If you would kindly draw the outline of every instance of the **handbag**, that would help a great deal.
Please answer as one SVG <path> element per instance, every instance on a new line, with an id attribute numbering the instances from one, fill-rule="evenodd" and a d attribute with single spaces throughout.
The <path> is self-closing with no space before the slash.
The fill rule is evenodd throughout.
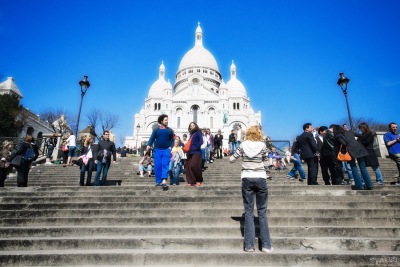
<path id="1" fill-rule="evenodd" d="M 184 153 L 188 153 L 190 150 L 192 138 L 189 139 L 189 140 L 185 145 L 183 149 Z"/>
<path id="2" fill-rule="evenodd" d="M 344 162 L 348 162 L 352 160 L 352 159 L 347 149 L 347 148 L 346 146 L 346 151 L 344 154 L 342 150 L 342 145 L 339 150 L 339 152 L 337 158 L 340 161 Z"/>
<path id="3" fill-rule="evenodd" d="M 69 151 L 69 149 L 67 145 L 63 145 L 62 147 L 62 151 L 65 152 Z"/>
<path id="4" fill-rule="evenodd" d="M 15 167 L 19 167 L 21 164 L 22 159 L 22 155 L 16 155 L 12 160 L 10 163 L 11 166 Z"/>

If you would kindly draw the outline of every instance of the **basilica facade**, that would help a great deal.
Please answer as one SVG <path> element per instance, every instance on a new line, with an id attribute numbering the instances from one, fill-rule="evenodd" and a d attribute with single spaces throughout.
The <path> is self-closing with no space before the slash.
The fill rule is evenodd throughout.
<path id="1" fill-rule="evenodd" d="M 181 139 L 184 133 L 188 133 L 189 122 L 195 121 L 201 128 L 210 128 L 211 132 L 215 133 L 220 129 L 224 137 L 223 147 L 228 147 L 228 137 L 235 125 L 240 124 L 243 130 L 250 126 L 261 124 L 261 111 L 255 112 L 251 106 L 245 87 L 237 77 L 237 70 L 233 60 L 230 69 L 230 80 L 225 83 L 221 74 L 214 56 L 203 46 L 203 33 L 199 24 L 195 32 L 195 46 L 187 52 L 182 59 L 175 77 L 175 82 L 173 86 L 165 77 L 166 69 L 162 62 L 159 68 L 159 78 L 152 85 L 148 91 L 148 95 L 140 112 L 134 115 L 133 136 L 126 136 L 125 146 L 133 148 L 148 140 L 159 115 L 167 114 L 169 118 L 169 125 Z"/>

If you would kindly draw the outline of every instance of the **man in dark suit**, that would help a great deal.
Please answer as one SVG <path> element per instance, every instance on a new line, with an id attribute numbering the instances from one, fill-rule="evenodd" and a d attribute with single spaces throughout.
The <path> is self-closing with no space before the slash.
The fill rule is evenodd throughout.
<path id="1" fill-rule="evenodd" d="M 217 156 L 215 157 L 221 159 L 222 159 L 222 155 L 223 139 L 223 135 L 221 134 L 221 130 L 218 130 L 218 132 L 214 137 L 214 148 Z"/>
<path id="2" fill-rule="evenodd" d="M 304 131 L 298 138 L 298 143 L 300 150 L 301 158 L 307 163 L 308 169 L 308 174 L 307 185 L 318 185 L 317 179 L 318 171 L 318 156 L 317 145 L 316 141 L 313 136 L 312 132 L 313 128 L 311 123 L 307 123 L 302 126 Z"/>
<path id="3" fill-rule="evenodd" d="M 331 178 L 328 171 L 329 163 L 329 158 L 325 156 L 325 149 L 324 145 L 325 141 L 325 137 L 328 129 L 326 126 L 322 126 L 318 128 L 318 133 L 315 138 L 317 143 L 317 150 L 320 156 L 319 157 L 319 162 L 321 170 L 322 175 L 325 185 L 330 185 L 331 183 L 330 182 Z M 331 171 L 331 175 L 333 176 L 332 170 L 329 171 Z M 334 180 L 333 177 L 332 177 L 332 181 Z"/>

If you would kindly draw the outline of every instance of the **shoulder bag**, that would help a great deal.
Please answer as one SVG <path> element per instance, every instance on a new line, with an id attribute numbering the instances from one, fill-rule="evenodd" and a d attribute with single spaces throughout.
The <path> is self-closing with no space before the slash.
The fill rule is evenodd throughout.
<path id="1" fill-rule="evenodd" d="M 184 153 L 188 153 L 190 150 L 192 138 L 192 136 L 187 143 L 185 145 L 183 149 Z"/>
<path id="2" fill-rule="evenodd" d="M 345 148 L 346 150 L 344 154 L 342 150 L 342 146 L 341 144 L 337 158 L 340 161 L 344 162 L 348 162 L 352 160 L 352 159 L 347 149 L 347 147 Z"/>
<path id="3" fill-rule="evenodd" d="M 10 165 L 14 167 L 19 167 L 21 164 L 22 159 L 22 155 L 17 155 L 11 160 Z"/>

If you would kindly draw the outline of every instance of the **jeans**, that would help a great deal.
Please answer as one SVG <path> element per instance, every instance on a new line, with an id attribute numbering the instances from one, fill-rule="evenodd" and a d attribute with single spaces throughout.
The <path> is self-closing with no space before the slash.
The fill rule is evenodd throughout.
<path id="1" fill-rule="evenodd" d="M 170 159 L 170 148 L 166 148 L 168 149 L 155 149 L 153 154 L 154 160 L 155 181 L 156 184 L 161 184 L 163 179 L 168 179 L 168 175 Z"/>
<path id="2" fill-rule="evenodd" d="M 99 185 L 105 186 L 106 184 L 107 175 L 111 162 L 111 158 L 106 158 L 106 162 L 104 163 L 103 164 L 101 160 L 98 160 L 97 166 L 97 170 L 94 182 L 94 186 L 99 186 Z M 102 171 L 103 169 L 102 179 L 100 185 L 99 183 L 99 178 Z"/>
<path id="3" fill-rule="evenodd" d="M 206 149 L 206 160 L 209 161 L 213 160 L 212 154 L 213 152 L 212 146 L 211 144 L 207 146 Z"/>
<path id="4" fill-rule="evenodd" d="M 299 171 L 300 176 L 302 179 L 306 179 L 306 177 L 301 161 L 299 154 L 295 153 L 294 154 L 294 159 L 293 164 L 294 162 L 294 168 L 293 166 L 292 170 L 287 174 L 293 177 L 295 176 L 297 170 L 298 171 Z"/>
<path id="5" fill-rule="evenodd" d="M 74 146 L 69 146 L 68 149 L 69 149 L 68 152 L 68 157 L 73 157 L 75 152 L 76 147 Z"/>
<path id="6" fill-rule="evenodd" d="M 171 161 L 170 166 L 171 166 L 171 170 L 170 170 L 172 174 L 172 180 L 170 184 L 173 185 L 179 185 L 179 176 L 180 170 L 182 166 L 181 162 L 180 162 L 175 166 L 174 167 L 174 162 Z"/>
<path id="7" fill-rule="evenodd" d="M 381 171 L 379 167 L 380 166 L 376 166 L 371 168 L 374 170 L 376 177 L 376 181 L 378 182 L 382 182 L 383 184 L 383 179 Z"/>
<path id="8" fill-rule="evenodd" d="M 235 145 L 235 149 L 236 151 L 239 147 L 241 143 L 241 141 L 236 141 Z"/>
<path id="9" fill-rule="evenodd" d="M 236 142 L 233 142 L 229 143 L 230 147 L 231 155 L 233 155 L 235 151 L 235 146 L 236 148 L 235 143 Z"/>
<path id="10" fill-rule="evenodd" d="M 139 168 L 139 172 L 144 172 L 142 173 L 147 172 L 149 174 L 151 174 L 152 170 L 152 165 L 150 164 L 146 167 L 142 166 L 144 165 L 139 165 L 138 168 Z"/>
<path id="11" fill-rule="evenodd" d="M 350 181 L 353 181 L 354 179 L 351 166 L 350 166 L 349 162 L 342 162 L 342 170 L 344 173 L 347 168 L 347 171 L 348 177 Z"/>
<path id="12" fill-rule="evenodd" d="M 206 160 L 206 149 L 205 148 L 201 148 L 202 160 Z"/>
<path id="13" fill-rule="evenodd" d="M 250 249 L 255 248 L 255 235 L 254 216 L 253 212 L 254 208 L 254 196 L 255 194 L 258 215 L 259 221 L 259 225 L 260 233 L 259 238 L 262 248 L 271 249 L 271 243 L 269 230 L 267 216 L 267 211 L 268 191 L 266 179 L 260 178 L 242 178 L 242 195 L 245 214 L 244 233 L 244 245 L 245 249 Z"/>
<path id="14" fill-rule="evenodd" d="M 91 160 L 88 160 L 88 164 L 87 165 L 83 164 L 82 165 L 80 168 L 80 186 L 84 186 L 84 181 L 85 173 L 87 170 L 87 177 L 86 186 L 89 186 L 91 182 L 92 172 L 94 164 L 94 160 L 93 159 L 89 159 Z"/>
<path id="15" fill-rule="evenodd" d="M 54 146 L 49 146 L 48 145 L 47 150 L 46 158 L 51 158 L 52 154 L 54 150 Z"/>
<path id="16" fill-rule="evenodd" d="M 361 172 L 361 177 L 357 169 L 357 165 L 354 159 L 350 161 L 350 165 L 351 167 L 354 179 L 356 188 L 358 190 L 362 190 L 364 189 L 363 182 L 363 180 L 365 184 L 367 189 L 372 189 L 373 185 L 370 179 L 370 177 L 367 171 L 364 159 L 363 157 L 357 159 L 358 164 Z"/>

